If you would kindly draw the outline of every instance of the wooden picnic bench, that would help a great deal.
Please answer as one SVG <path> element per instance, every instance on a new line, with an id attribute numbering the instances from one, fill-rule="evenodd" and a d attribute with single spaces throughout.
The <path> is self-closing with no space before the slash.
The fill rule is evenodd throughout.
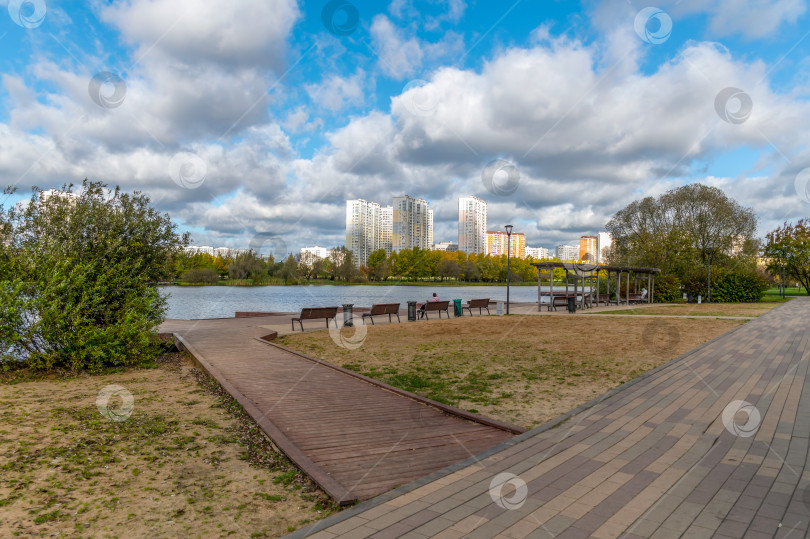
<path id="1" fill-rule="evenodd" d="M 426 302 L 423 307 L 420 311 L 420 318 L 424 318 L 429 319 L 427 312 L 438 311 L 441 320 L 441 312 L 444 311 L 449 319 L 449 308 L 450 300 L 447 301 L 442 301 Z"/>
<path id="2" fill-rule="evenodd" d="M 400 303 L 392 303 L 388 304 L 373 304 L 369 313 L 363 313 L 362 316 L 363 323 L 365 324 L 365 318 L 370 316 L 373 326 L 374 324 L 373 316 L 389 314 L 389 322 L 392 322 L 392 315 L 396 315 L 398 319 L 398 322 L 401 322 L 399 315 L 399 311 Z"/>
<path id="3" fill-rule="evenodd" d="M 634 303 L 636 304 L 645 302 L 646 301 L 646 297 L 642 294 L 630 294 L 629 297 L 629 303 L 633 304 Z"/>
<path id="4" fill-rule="evenodd" d="M 611 300 L 609 294 L 598 294 L 598 302 L 601 303 L 605 303 L 606 305 L 615 304 L 618 302 L 615 299 Z"/>
<path id="5" fill-rule="evenodd" d="M 479 314 L 482 315 L 482 309 L 486 309 L 489 315 L 490 313 L 489 308 L 490 298 L 484 299 L 473 299 L 468 301 L 467 305 L 462 307 L 462 315 L 465 308 L 470 312 L 471 317 L 472 315 L 471 308 L 479 308 Z"/>
<path id="6" fill-rule="evenodd" d="M 298 321 L 303 333 L 303 327 L 302 320 L 320 319 L 322 318 L 326 319 L 326 326 L 329 327 L 329 320 L 334 319 L 337 325 L 336 315 L 337 317 L 338 307 L 315 307 L 313 308 L 304 308 L 302 309 L 299 317 L 294 317 L 291 319 L 292 329 L 294 332 L 294 322 Z"/>

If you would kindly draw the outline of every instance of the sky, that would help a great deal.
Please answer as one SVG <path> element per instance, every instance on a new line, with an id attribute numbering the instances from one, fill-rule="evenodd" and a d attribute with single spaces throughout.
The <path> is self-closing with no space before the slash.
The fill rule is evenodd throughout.
<path id="1" fill-rule="evenodd" d="M 390 204 L 391 197 L 405 194 L 428 200 L 434 211 L 434 242 L 457 241 L 458 196 L 475 195 L 488 201 L 488 229 L 501 230 L 508 223 L 527 235 L 527 245 L 551 248 L 603 230 L 611 216 L 632 201 L 697 181 L 714 186 L 758 214 L 760 237 L 782 223 L 810 215 L 810 18 L 805 0 L 661 0 L 654 6 L 629 0 L 575 1 L 394 0 L 387 1 L 203 0 L 0 0 L 0 184 L 17 186 L 18 192 L 4 200 L 7 205 L 28 198 L 32 187 L 55 188 L 87 178 L 145 193 L 200 245 L 248 247 L 279 256 L 312 245 L 331 247 L 345 244 L 345 200 L 359 198 Z"/>

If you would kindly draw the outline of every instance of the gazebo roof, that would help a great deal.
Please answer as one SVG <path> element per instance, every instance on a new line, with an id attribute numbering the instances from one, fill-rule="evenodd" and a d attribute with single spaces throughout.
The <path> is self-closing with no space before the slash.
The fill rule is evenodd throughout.
<path id="1" fill-rule="evenodd" d="M 586 263 L 554 262 L 536 262 L 530 264 L 540 269 L 547 269 L 562 268 L 581 272 L 606 271 L 628 272 L 654 274 L 662 272 L 659 268 L 647 267 L 623 266 L 614 266 Z"/>

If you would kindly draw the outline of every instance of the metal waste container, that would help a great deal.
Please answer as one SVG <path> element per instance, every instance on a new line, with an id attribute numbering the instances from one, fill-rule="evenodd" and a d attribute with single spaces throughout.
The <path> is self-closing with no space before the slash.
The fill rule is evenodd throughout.
<path id="1" fill-rule="evenodd" d="M 344 327 L 353 327 L 353 304 L 343 304 L 343 323 Z"/>
<path id="2" fill-rule="evenodd" d="M 572 314 L 576 312 L 576 297 L 572 296 L 568 297 L 568 306 L 567 308 L 570 314 L 571 312 Z"/>
<path id="3" fill-rule="evenodd" d="M 460 299 L 453 299 L 454 307 L 454 314 L 457 318 L 458 317 L 462 316 L 463 312 L 462 311 L 462 300 Z"/>
<path id="4" fill-rule="evenodd" d="M 417 302 L 415 301 L 409 301 L 407 302 L 408 308 L 407 307 L 408 313 L 408 321 L 416 321 L 416 310 L 417 312 L 416 306 Z"/>

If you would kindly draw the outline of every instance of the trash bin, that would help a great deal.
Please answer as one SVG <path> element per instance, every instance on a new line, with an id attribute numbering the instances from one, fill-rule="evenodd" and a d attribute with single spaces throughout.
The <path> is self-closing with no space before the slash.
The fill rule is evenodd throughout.
<path id="1" fill-rule="evenodd" d="M 570 296 L 572 297 L 568 297 L 568 306 L 567 308 L 570 314 L 571 312 L 572 314 L 576 312 L 576 297 Z"/>
<path id="2" fill-rule="evenodd" d="M 343 304 L 343 323 L 344 327 L 353 327 L 353 304 Z"/>
<path id="3" fill-rule="evenodd" d="M 496 308 L 496 314 L 500 316 L 505 314 L 504 313 L 504 302 L 502 301 L 497 301 Z"/>
<path id="4" fill-rule="evenodd" d="M 454 307 L 454 314 L 457 318 L 458 317 L 462 316 L 462 300 L 460 299 L 453 299 Z"/>
<path id="5" fill-rule="evenodd" d="M 416 321 L 416 310 L 417 312 L 416 306 L 417 302 L 415 301 L 409 301 L 407 302 L 408 308 L 408 321 Z"/>

